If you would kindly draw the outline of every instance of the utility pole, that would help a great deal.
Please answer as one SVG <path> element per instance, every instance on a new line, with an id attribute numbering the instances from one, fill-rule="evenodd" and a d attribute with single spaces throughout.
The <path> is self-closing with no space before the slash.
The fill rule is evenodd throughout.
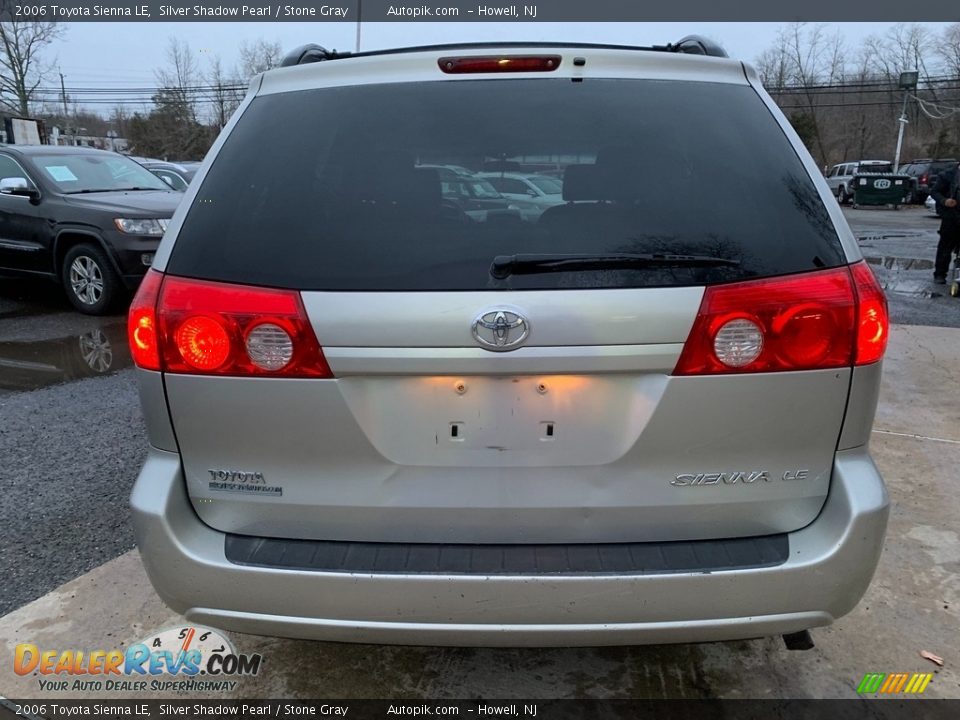
<path id="1" fill-rule="evenodd" d="M 899 89 L 904 90 L 903 104 L 900 118 L 898 120 L 899 127 L 895 155 L 894 166 L 893 170 L 895 174 L 899 172 L 899 167 L 902 143 L 905 126 L 909 122 L 906 115 L 907 104 L 910 90 L 915 90 L 918 82 L 918 72 L 904 72 L 900 74 L 899 85 Z"/>
<path id="2" fill-rule="evenodd" d="M 64 122 L 65 126 L 64 131 L 65 136 L 69 136 L 69 126 L 67 98 L 65 91 L 64 76 L 62 72 L 59 72 L 61 86 L 62 100 L 64 112 Z M 70 144 L 76 144 L 74 142 Z"/>
<path id="3" fill-rule="evenodd" d="M 362 0 L 357 0 L 357 14 L 356 33 L 355 52 L 360 53 L 361 36 L 361 22 L 362 4 Z"/>

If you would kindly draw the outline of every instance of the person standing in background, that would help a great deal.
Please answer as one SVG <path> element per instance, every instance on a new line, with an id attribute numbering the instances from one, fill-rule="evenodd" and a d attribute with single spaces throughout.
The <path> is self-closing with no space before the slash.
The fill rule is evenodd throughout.
<path id="1" fill-rule="evenodd" d="M 952 255 L 960 245 L 960 209 L 957 204 L 960 199 L 960 164 L 951 170 L 941 173 L 931 193 L 932 197 L 942 207 L 941 218 L 940 238 L 937 249 L 934 274 L 934 283 L 939 284 L 945 284 L 950 265 Z"/>

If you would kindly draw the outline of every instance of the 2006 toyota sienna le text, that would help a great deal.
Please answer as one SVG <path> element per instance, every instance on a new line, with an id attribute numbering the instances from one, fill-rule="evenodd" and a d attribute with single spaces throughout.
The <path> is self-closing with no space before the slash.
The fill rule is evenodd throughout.
<path id="1" fill-rule="evenodd" d="M 341 56 L 310 45 L 258 79 L 213 148 L 173 219 L 129 313 L 130 338 L 152 447 L 131 495 L 137 540 L 147 572 L 163 601 L 193 621 L 235 631 L 344 641 L 479 645 L 585 645 L 703 641 L 805 632 L 848 613 L 864 594 L 879 558 L 888 514 L 888 494 L 867 450 L 889 325 L 884 297 L 816 166 L 751 69 L 697 39 L 657 48 L 545 44 L 429 47 Z M 464 175 L 512 171 L 558 178 L 562 200 L 531 217 L 502 199 L 497 212 L 477 213 L 450 199 L 443 168 Z M 678 191 L 663 193 L 663 173 L 673 176 Z M 758 196 L 754 180 L 774 176 Z"/>

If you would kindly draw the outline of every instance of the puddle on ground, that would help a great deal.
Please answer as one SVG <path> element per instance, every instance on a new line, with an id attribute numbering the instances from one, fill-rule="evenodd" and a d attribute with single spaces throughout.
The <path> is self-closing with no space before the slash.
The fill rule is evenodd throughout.
<path id="1" fill-rule="evenodd" d="M 107 375 L 130 366 L 132 362 L 126 338 L 126 323 L 121 320 L 75 335 L 53 339 L 33 341 L 0 341 L 0 389 L 16 391 L 31 390 L 90 377 Z"/>
<path id="2" fill-rule="evenodd" d="M 888 233 L 874 234 L 858 235 L 857 239 L 859 243 L 863 243 L 889 239 L 918 238 L 924 237 L 927 234 L 920 232 L 911 232 Z"/>
<path id="3" fill-rule="evenodd" d="M 928 259 L 895 257 L 891 256 L 878 257 L 874 256 L 868 256 L 864 258 L 869 264 L 881 266 L 887 269 L 904 270 L 932 270 L 934 267 L 934 262 Z"/>
<path id="4" fill-rule="evenodd" d="M 942 297 L 946 294 L 941 291 L 939 292 L 932 289 L 930 282 L 910 280 L 905 280 L 898 278 L 893 278 L 887 281 L 880 280 L 880 284 L 887 293 L 893 293 L 900 295 L 921 298 L 935 298 Z"/>
<path id="5" fill-rule="evenodd" d="M 868 256 L 864 258 L 870 265 L 892 271 L 888 273 L 879 273 L 878 280 L 886 292 L 904 296 L 920 298 L 935 298 L 942 297 L 946 294 L 942 286 L 934 286 L 930 275 L 919 276 L 915 273 L 910 277 L 904 277 L 903 273 L 910 271 L 921 271 L 928 273 L 934 269 L 934 263 L 931 259 L 917 258 L 909 258 L 890 256 Z"/>

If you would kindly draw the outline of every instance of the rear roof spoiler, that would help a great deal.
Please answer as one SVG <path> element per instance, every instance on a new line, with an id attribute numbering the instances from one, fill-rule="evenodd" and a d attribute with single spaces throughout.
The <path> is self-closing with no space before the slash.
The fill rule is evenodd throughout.
<path id="1" fill-rule="evenodd" d="M 664 45 L 644 46 L 580 43 L 510 42 L 463 43 L 455 44 L 443 44 L 376 50 L 353 53 L 327 49 L 317 44 L 307 44 L 296 48 L 287 54 L 280 63 L 280 67 L 286 67 L 324 61 L 356 57 L 367 57 L 420 52 L 485 49 L 524 48 L 612 49 L 616 50 L 647 51 L 693 54 L 715 57 L 728 58 L 727 53 L 720 45 L 701 36 L 690 35 L 677 42 Z"/>

